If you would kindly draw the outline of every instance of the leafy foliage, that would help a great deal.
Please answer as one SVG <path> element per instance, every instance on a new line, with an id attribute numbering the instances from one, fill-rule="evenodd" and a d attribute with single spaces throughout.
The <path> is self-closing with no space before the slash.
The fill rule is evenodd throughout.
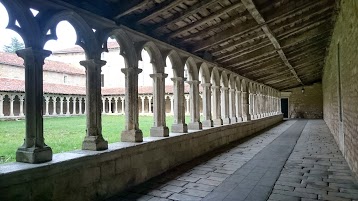
<path id="1" fill-rule="evenodd" d="M 18 50 L 26 48 L 24 47 L 26 46 L 15 37 L 12 37 L 11 39 L 11 43 L 9 45 L 5 45 L 4 44 L 3 49 L 5 52 L 14 53 Z"/>

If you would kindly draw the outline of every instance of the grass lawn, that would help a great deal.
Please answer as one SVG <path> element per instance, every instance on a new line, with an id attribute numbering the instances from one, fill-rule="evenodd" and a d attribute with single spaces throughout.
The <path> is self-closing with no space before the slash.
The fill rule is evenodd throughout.
<path id="1" fill-rule="evenodd" d="M 77 149 L 81 149 L 83 139 L 84 139 L 86 127 L 86 116 L 77 116 L 75 117 L 69 117 L 47 118 L 44 119 L 44 131 L 45 143 L 51 147 L 54 153 L 59 153 Z M 15 154 L 18 147 L 22 145 L 25 134 L 25 123 L 23 119 L 18 121 L 0 121 L 0 163 L 15 162 Z M 124 124 L 125 120 L 124 116 L 102 115 L 102 122 L 103 136 L 109 143 L 118 142 L 120 141 L 120 134 L 124 129 Z M 144 137 L 149 136 L 150 129 L 153 124 L 153 116 L 140 116 L 139 119 L 140 128 L 142 129 Z M 168 128 L 170 129 L 173 122 L 173 116 L 167 116 L 166 119 Z M 186 117 L 186 122 L 189 122 L 189 117 Z"/>

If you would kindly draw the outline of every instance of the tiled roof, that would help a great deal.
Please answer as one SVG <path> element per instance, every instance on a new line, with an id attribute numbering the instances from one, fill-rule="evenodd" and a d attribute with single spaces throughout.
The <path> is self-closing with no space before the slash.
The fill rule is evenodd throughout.
<path id="1" fill-rule="evenodd" d="M 82 47 L 78 46 L 74 46 L 74 47 L 64 49 L 55 51 L 53 51 L 53 54 L 58 54 L 75 53 L 84 53 L 84 51 Z M 116 42 L 112 41 L 107 43 L 107 47 L 110 51 L 110 49 L 114 49 L 119 48 L 119 44 Z"/>
<path id="2" fill-rule="evenodd" d="M 81 86 L 75 86 L 62 84 L 44 83 L 43 86 L 44 93 L 55 94 L 81 95 L 85 95 L 86 93 L 86 88 Z M 24 80 L 11 79 L 5 78 L 0 78 L 0 92 L 24 92 L 25 90 L 25 84 Z M 125 88 L 102 88 L 102 95 L 123 95 L 125 92 Z M 138 88 L 138 93 L 141 94 L 149 94 L 153 93 L 153 88 L 150 86 L 143 86 Z M 165 92 L 168 93 L 173 93 L 173 86 L 169 85 L 165 87 Z M 185 84 L 185 92 L 188 93 L 189 91 L 189 86 Z"/>
<path id="3" fill-rule="evenodd" d="M 83 69 L 64 63 L 55 61 L 45 60 L 45 63 L 43 69 L 45 71 L 57 72 L 61 73 L 70 74 L 85 75 L 85 71 L 84 67 Z M 23 59 L 17 56 L 16 54 L 12 53 L 0 52 L 0 64 L 11 65 L 13 66 L 24 67 L 23 63 Z"/>

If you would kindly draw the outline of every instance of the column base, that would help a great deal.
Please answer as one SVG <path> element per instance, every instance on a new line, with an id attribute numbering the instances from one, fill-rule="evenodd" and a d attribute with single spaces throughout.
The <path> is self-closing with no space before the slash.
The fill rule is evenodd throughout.
<path id="1" fill-rule="evenodd" d="M 108 142 L 104 140 L 102 136 L 86 136 L 82 144 L 82 149 L 85 150 L 99 151 L 108 149 Z"/>
<path id="2" fill-rule="evenodd" d="M 143 134 L 141 130 L 124 130 L 126 131 L 122 131 L 121 136 L 121 141 L 124 142 L 143 142 Z"/>
<path id="3" fill-rule="evenodd" d="M 231 117 L 230 120 L 231 123 L 237 123 L 238 122 L 238 118 L 236 117 Z"/>
<path id="4" fill-rule="evenodd" d="M 224 118 L 223 120 L 223 124 L 226 125 L 227 125 L 231 123 L 230 118 Z"/>
<path id="5" fill-rule="evenodd" d="M 202 126 L 203 127 L 201 122 L 192 122 L 194 123 L 189 123 L 188 125 L 188 129 L 191 130 L 202 130 Z"/>
<path id="6" fill-rule="evenodd" d="M 243 117 L 243 121 L 246 122 L 251 120 L 251 117 L 249 116 L 245 117 Z"/>
<path id="7" fill-rule="evenodd" d="M 168 137 L 169 135 L 169 131 L 168 127 L 164 126 L 166 127 L 152 127 L 150 130 L 150 136 L 153 137 Z"/>
<path id="8" fill-rule="evenodd" d="M 219 126 L 223 125 L 223 120 L 221 119 L 217 119 L 213 120 L 214 127 L 215 126 Z"/>
<path id="9" fill-rule="evenodd" d="M 29 148 L 19 147 L 16 153 L 16 161 L 19 162 L 31 163 L 34 164 L 47 162 L 52 160 L 52 149 L 48 146 L 46 146 L 42 148 L 34 147 Z"/>
<path id="10" fill-rule="evenodd" d="M 205 120 L 202 122 L 202 126 L 205 127 L 213 127 L 213 121 L 211 120 Z"/>
<path id="11" fill-rule="evenodd" d="M 238 117 L 237 120 L 237 122 L 243 122 L 243 118 L 242 117 Z"/>
<path id="12" fill-rule="evenodd" d="M 171 128 L 171 132 L 176 133 L 186 133 L 188 132 L 188 128 L 187 124 L 172 124 Z"/>

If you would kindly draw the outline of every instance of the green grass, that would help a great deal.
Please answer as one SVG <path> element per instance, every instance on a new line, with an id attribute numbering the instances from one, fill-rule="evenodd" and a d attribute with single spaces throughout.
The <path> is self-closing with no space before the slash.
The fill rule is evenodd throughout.
<path id="1" fill-rule="evenodd" d="M 44 131 L 45 143 L 51 147 L 54 153 L 59 153 L 77 149 L 81 149 L 83 139 L 84 139 L 86 127 L 86 116 L 77 116 L 75 117 L 69 117 L 47 118 L 44 119 Z M 25 134 L 25 123 L 23 119 L 18 121 L 0 121 L 0 163 L 15 162 L 15 154 L 18 147 L 22 145 Z M 124 129 L 124 124 L 125 120 L 124 116 L 114 116 L 104 115 L 102 118 L 103 137 L 110 143 L 119 142 L 120 140 L 120 134 Z M 153 125 L 153 116 L 140 116 L 139 119 L 140 129 L 142 130 L 144 137 L 149 136 L 150 129 Z M 170 128 L 174 120 L 172 115 L 166 117 L 167 126 Z M 189 122 L 189 117 L 187 117 L 185 122 Z"/>

